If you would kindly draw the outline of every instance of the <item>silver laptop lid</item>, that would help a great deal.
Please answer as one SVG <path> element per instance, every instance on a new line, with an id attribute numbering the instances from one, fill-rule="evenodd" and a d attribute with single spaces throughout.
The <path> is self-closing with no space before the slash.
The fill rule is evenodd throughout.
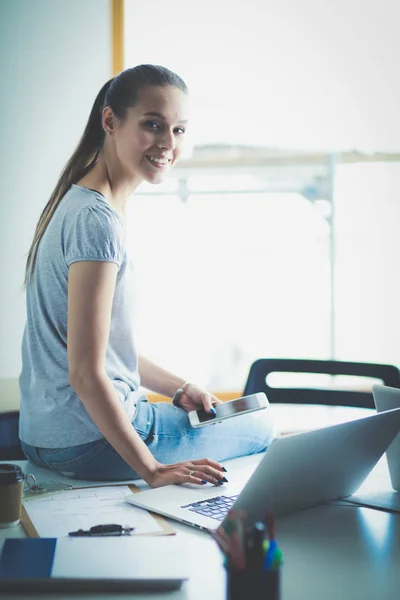
<path id="1" fill-rule="evenodd" d="M 355 493 L 400 430 L 400 409 L 373 415 L 353 421 L 317 430 L 276 439 L 272 444 L 235 503 L 234 508 L 240 508 L 245 510 L 251 523 L 265 516 L 265 511 L 279 515 L 343 498 Z"/>
<path id="2" fill-rule="evenodd" d="M 378 412 L 386 411 L 391 409 L 400 408 L 400 389 L 381 385 L 373 385 L 372 390 L 373 396 L 376 408 Z M 400 435 L 397 436 L 386 451 L 387 460 L 392 487 L 397 491 L 400 491 Z"/>

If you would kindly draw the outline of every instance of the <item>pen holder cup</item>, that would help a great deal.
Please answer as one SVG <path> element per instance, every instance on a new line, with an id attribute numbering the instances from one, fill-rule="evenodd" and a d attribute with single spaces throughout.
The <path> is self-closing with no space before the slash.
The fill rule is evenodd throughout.
<path id="1" fill-rule="evenodd" d="M 250 570 L 239 571 L 226 568 L 226 600 L 280 600 L 280 568 L 268 570 L 264 570 L 260 572 Z"/>

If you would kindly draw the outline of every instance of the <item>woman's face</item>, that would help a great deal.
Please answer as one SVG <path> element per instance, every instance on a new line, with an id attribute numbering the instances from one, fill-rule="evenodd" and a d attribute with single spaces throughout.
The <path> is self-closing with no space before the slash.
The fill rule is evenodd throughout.
<path id="1" fill-rule="evenodd" d="M 168 171 L 177 161 L 182 151 L 187 123 L 187 95 L 174 86 L 147 86 L 139 92 L 138 103 L 127 111 L 127 116 L 124 122 L 117 120 L 113 134 L 117 156 L 123 167 L 124 171 L 151 183 L 160 183 Z"/>

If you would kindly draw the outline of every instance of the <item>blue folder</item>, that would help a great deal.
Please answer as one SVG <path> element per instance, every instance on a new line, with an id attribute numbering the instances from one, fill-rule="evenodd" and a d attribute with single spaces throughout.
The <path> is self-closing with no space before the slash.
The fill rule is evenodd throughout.
<path id="1" fill-rule="evenodd" d="M 0 594 L 7 592 L 103 592 L 165 591 L 177 589 L 188 577 L 188 568 L 182 560 L 182 550 L 170 539 L 136 537 L 72 538 L 9 538 L 5 540 L 0 557 Z"/>

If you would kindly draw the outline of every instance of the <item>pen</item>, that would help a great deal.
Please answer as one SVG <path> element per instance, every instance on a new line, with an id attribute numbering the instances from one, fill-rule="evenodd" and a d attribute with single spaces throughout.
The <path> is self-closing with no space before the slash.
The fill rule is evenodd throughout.
<path id="1" fill-rule="evenodd" d="M 246 559 L 246 563 L 248 568 L 260 571 L 263 569 L 264 557 L 264 542 L 267 529 L 264 523 L 260 522 L 256 522 L 255 524 L 248 533 L 248 537 Z"/>
<path id="2" fill-rule="evenodd" d="M 74 537 L 87 536 L 114 536 L 129 535 L 135 529 L 127 525 L 123 526 L 118 524 L 105 524 L 103 525 L 92 526 L 88 531 L 81 529 L 71 532 L 67 535 Z"/>
<path id="3" fill-rule="evenodd" d="M 276 548 L 273 559 L 271 565 L 271 569 L 276 569 L 281 565 L 282 561 L 282 551 L 278 548 Z"/>
<path id="4" fill-rule="evenodd" d="M 265 570 L 266 570 L 270 569 L 274 559 L 277 549 L 277 544 L 275 540 L 270 540 L 269 548 L 265 556 L 265 561 L 264 566 Z"/>
<path id="5" fill-rule="evenodd" d="M 282 561 L 282 551 L 278 547 L 277 543 L 275 539 L 275 527 L 274 518 L 271 513 L 266 513 L 264 520 L 264 524 L 266 524 L 268 530 L 269 544 L 265 544 L 265 550 L 266 548 L 264 563 L 264 569 L 267 570 L 271 569 L 275 569 L 279 567 Z"/>

